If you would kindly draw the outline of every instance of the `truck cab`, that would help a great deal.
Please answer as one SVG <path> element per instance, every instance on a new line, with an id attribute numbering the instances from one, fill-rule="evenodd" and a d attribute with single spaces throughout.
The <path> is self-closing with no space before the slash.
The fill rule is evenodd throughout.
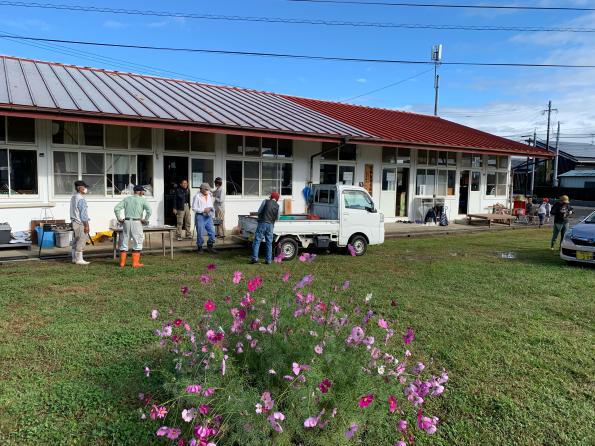
<path id="1" fill-rule="evenodd" d="M 380 244 L 384 242 L 384 216 L 376 210 L 373 199 L 364 188 L 355 186 L 333 185 L 313 185 L 308 200 L 307 213 L 282 215 L 274 226 L 274 242 L 278 253 L 283 252 L 285 260 L 292 260 L 300 250 L 312 246 L 320 248 L 338 247 L 343 248 L 351 246 L 351 251 L 357 256 L 365 254 L 368 245 Z M 257 216 L 239 216 L 240 238 L 246 241 L 253 241 L 257 223 Z"/>

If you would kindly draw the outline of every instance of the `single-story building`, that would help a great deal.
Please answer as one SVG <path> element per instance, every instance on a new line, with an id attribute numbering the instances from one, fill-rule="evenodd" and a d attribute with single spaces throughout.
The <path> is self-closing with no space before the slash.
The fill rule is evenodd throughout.
<path id="1" fill-rule="evenodd" d="M 69 202 L 74 180 L 81 179 L 90 184 L 89 204 L 93 231 L 106 230 L 113 215 L 113 206 L 137 184 L 145 185 L 154 216 L 151 223 L 173 223 L 172 200 L 174 189 L 182 179 L 189 179 L 192 195 L 203 181 L 212 184 L 215 177 L 223 177 L 227 195 L 225 227 L 229 230 L 237 224 L 237 216 L 256 210 L 261 200 L 273 190 L 280 191 L 285 211 L 303 212 L 306 205 L 303 192 L 309 183 L 331 183 L 362 184 L 372 195 L 386 221 L 423 219 L 424 205 L 435 199 L 444 201 L 450 219 L 470 213 L 486 212 L 491 204 L 508 202 L 511 155 L 549 157 L 548 152 L 432 116 L 296 97 L 286 95 L 11 57 L 0 55 L 0 221 L 9 223 L 14 230 L 28 229 L 30 221 L 46 216 L 69 220 Z"/>
<path id="2" fill-rule="evenodd" d="M 560 185 L 563 188 L 576 188 L 593 189 L 593 199 L 595 199 L 595 170 L 581 169 L 572 170 L 559 175 Z"/>

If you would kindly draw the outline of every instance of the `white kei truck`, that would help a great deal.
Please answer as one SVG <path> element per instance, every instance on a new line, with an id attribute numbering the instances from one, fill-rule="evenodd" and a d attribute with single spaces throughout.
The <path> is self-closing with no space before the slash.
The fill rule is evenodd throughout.
<path id="1" fill-rule="evenodd" d="M 334 248 L 346 248 L 350 244 L 356 256 L 360 256 L 366 253 L 368 245 L 383 244 L 385 235 L 384 216 L 375 209 L 373 199 L 363 187 L 340 185 L 312 185 L 308 203 L 308 213 L 281 215 L 274 227 L 274 237 L 275 255 L 284 254 L 284 260 L 293 260 L 298 254 L 299 250 L 311 247 L 327 249 Z M 239 219 L 239 239 L 245 242 L 253 241 L 257 226 L 257 215 L 241 215 Z"/>

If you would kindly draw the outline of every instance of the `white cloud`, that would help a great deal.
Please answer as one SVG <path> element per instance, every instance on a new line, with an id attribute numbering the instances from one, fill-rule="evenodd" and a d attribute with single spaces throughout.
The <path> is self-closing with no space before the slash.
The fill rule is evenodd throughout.
<path id="1" fill-rule="evenodd" d="M 355 82 L 362 83 L 367 83 L 367 79 L 365 78 L 359 78 L 355 80 L 357 81 Z"/>
<path id="2" fill-rule="evenodd" d="M 119 21 L 113 20 L 107 20 L 101 25 L 106 28 L 116 29 L 120 29 L 128 27 L 129 25 L 125 23 Z"/>
<path id="3" fill-rule="evenodd" d="M 41 20 L 35 19 L 0 19 L 0 26 L 23 30 L 31 30 L 31 29 L 43 31 L 49 31 L 51 28 L 49 24 Z"/>

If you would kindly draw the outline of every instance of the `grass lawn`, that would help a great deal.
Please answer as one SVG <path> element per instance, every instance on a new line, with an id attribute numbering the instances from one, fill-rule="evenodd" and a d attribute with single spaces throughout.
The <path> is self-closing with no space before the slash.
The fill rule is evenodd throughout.
<path id="1" fill-rule="evenodd" d="M 434 414 L 442 420 L 436 436 L 420 436 L 419 445 L 595 445 L 595 342 L 593 318 L 595 311 L 595 269 L 567 266 L 547 246 L 549 231 L 522 230 L 437 238 L 388 240 L 382 247 L 374 247 L 362 258 L 337 255 L 319 255 L 313 264 L 288 263 L 269 267 L 246 265 L 248 251 L 230 251 L 217 256 L 218 274 L 237 271 L 276 279 L 288 268 L 295 277 L 314 271 L 314 288 L 351 280 L 351 294 L 363 297 L 372 291 L 375 308 L 400 319 L 416 329 L 416 348 L 448 370 L 451 380 Z M 210 256 L 179 254 L 173 262 L 166 258 L 147 255 L 145 269 L 120 271 L 111 260 L 98 260 L 86 269 L 62 262 L 22 263 L 0 267 L 0 443 L 10 445 L 100 445 L 151 444 L 153 436 L 139 420 L 137 393 L 143 389 L 143 367 L 155 354 L 156 339 L 152 333 L 157 324 L 148 317 L 153 307 L 165 312 L 174 306 L 181 314 L 197 310 L 198 301 L 184 307 L 178 293 L 182 284 L 197 287 L 197 276 L 214 258 Z M 496 252 L 515 251 L 516 259 L 500 258 Z"/>

